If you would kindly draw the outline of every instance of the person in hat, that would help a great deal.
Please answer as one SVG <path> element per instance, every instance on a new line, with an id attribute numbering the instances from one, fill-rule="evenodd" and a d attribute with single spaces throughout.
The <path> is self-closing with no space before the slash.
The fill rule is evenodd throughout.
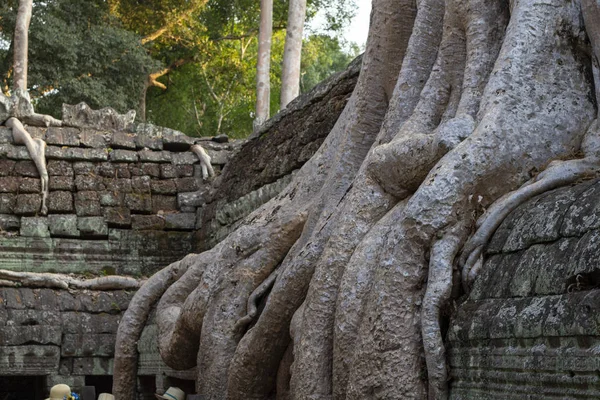
<path id="1" fill-rule="evenodd" d="M 186 395 L 184 391 L 179 388 L 175 387 L 169 387 L 168 389 L 163 395 L 155 394 L 156 398 L 160 400 L 185 400 Z"/>
<path id="2" fill-rule="evenodd" d="M 98 400 L 115 400 L 115 399 L 114 395 L 107 393 L 101 393 L 98 398 Z"/>
<path id="3" fill-rule="evenodd" d="M 65 384 L 57 384 L 51 388 L 49 398 L 45 399 L 48 400 L 62 400 L 66 397 L 70 397 L 71 395 L 71 390 L 69 386 Z"/>

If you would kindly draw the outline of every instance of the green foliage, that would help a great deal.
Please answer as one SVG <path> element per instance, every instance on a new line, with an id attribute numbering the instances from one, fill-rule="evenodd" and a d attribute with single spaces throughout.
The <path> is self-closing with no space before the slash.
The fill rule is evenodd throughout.
<path id="1" fill-rule="evenodd" d="M 84 100 L 93 108 L 110 106 L 122 112 L 137 107 L 143 83 L 148 73 L 158 67 L 159 63 L 151 58 L 141 45 L 139 36 L 122 28 L 116 19 L 109 17 L 107 3 L 102 0 L 58 0 L 42 1 L 35 1 L 29 36 L 29 87 L 38 111 L 59 117 L 62 103 L 74 104 Z M 0 37 L 7 42 L 12 41 L 16 12 L 17 1 L 13 1 L 11 6 L 5 6 L 0 9 L 3 26 Z M 0 50 L 0 59 L 4 60 L 2 72 L 9 72 L 12 58 L 11 49 Z M 10 87 L 10 80 L 8 74 L 4 76 L 5 86 Z"/>

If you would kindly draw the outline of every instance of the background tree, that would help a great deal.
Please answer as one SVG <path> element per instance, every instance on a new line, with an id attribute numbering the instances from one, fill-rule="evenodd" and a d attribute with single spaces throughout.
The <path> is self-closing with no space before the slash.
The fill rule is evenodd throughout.
<path id="1" fill-rule="evenodd" d="M 271 49 L 271 45 L 273 21 L 273 0 L 260 0 L 260 17 L 258 43 L 258 53 L 256 71 L 256 113 L 254 121 L 254 126 L 256 130 L 260 126 L 270 117 L 270 81 Z"/>
<path id="2" fill-rule="evenodd" d="M 284 109 L 290 101 L 297 97 L 300 91 L 301 49 L 302 51 L 303 31 L 306 14 L 306 0 L 289 0 L 288 20 L 286 32 L 286 38 L 283 58 L 280 108 Z"/>
<path id="3" fill-rule="evenodd" d="M 600 89 L 593 79 L 600 54 L 600 6 L 595 0 L 563 1 L 445 0 L 404 1 L 374 0 L 368 41 L 357 86 L 340 118 L 317 153 L 298 171 L 290 185 L 280 194 L 247 217 L 242 225 L 212 250 L 189 256 L 152 276 L 136 294 L 123 317 L 117 335 L 114 393 L 121 399 L 129 399 L 135 387 L 136 343 L 152 305 L 155 301 L 161 357 L 174 368 L 198 367 L 198 390 L 209 399 L 262 399 L 287 396 L 299 399 L 371 399 L 446 398 L 448 378 L 440 322 L 443 307 L 451 292 L 454 267 L 468 266 L 461 274 L 468 276 L 472 248 L 482 246 L 479 239 L 467 241 L 484 210 L 490 210 L 480 221 L 483 229 L 530 194 L 598 172 L 600 163 L 597 97 Z M 561 162 L 577 153 L 582 159 Z"/>

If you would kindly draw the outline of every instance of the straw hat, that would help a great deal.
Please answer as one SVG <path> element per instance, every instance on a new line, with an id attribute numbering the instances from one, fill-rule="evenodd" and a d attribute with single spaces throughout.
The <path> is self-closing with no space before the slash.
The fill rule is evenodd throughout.
<path id="1" fill-rule="evenodd" d="M 101 393 L 98 398 L 98 400 L 115 400 L 115 399 L 114 395 L 106 393 Z"/>
<path id="2" fill-rule="evenodd" d="M 63 400 L 65 396 L 70 396 L 71 394 L 71 390 L 69 386 L 65 384 L 57 384 L 51 388 L 49 398 L 45 400 Z"/>
<path id="3" fill-rule="evenodd" d="M 169 387 L 169 389 L 162 395 L 157 394 L 155 395 L 157 399 L 164 400 L 185 400 L 185 392 L 182 390 L 176 387 Z"/>

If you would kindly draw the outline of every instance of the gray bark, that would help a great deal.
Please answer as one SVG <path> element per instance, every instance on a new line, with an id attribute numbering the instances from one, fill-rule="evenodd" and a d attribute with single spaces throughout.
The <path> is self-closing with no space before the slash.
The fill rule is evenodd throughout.
<path id="1" fill-rule="evenodd" d="M 303 29 L 306 15 L 306 0 L 290 0 L 289 5 L 287 25 L 283 59 L 281 85 L 280 108 L 284 109 L 288 103 L 298 96 L 300 85 L 300 77 L 301 57 Z"/>
<path id="2" fill-rule="evenodd" d="M 32 11 L 32 0 L 20 0 L 19 5 L 15 28 L 13 51 L 14 49 L 14 62 L 13 67 L 14 71 L 13 80 L 13 85 L 14 89 L 27 90 L 28 51 L 28 34 Z"/>
<path id="3" fill-rule="evenodd" d="M 262 125 L 269 117 L 270 113 L 270 67 L 271 47 L 273 16 L 273 0 L 260 0 L 260 21 L 258 42 L 257 73 L 256 110 L 256 114 L 254 122 L 255 129 Z"/>

